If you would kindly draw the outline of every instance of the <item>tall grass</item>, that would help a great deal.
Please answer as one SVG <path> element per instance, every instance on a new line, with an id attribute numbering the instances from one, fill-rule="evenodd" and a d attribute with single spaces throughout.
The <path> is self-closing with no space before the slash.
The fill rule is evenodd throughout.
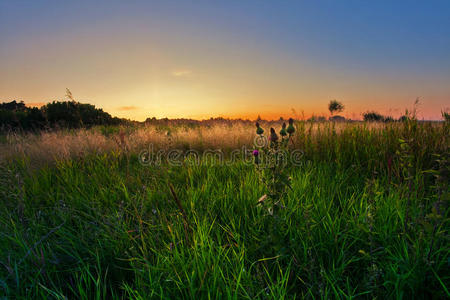
<path id="1" fill-rule="evenodd" d="M 289 169 L 292 189 L 287 192 L 277 216 L 277 230 L 272 230 L 273 222 L 256 202 L 265 191 L 252 165 L 240 160 L 228 165 L 218 165 L 205 160 L 198 164 L 142 166 L 137 159 L 137 152 L 150 142 L 162 148 L 178 147 L 229 150 L 253 143 L 254 126 L 239 124 L 192 128 L 160 128 L 156 127 L 82 130 L 69 132 L 50 132 L 35 136 L 10 136 L 2 148 L 9 153 L 2 160 L 0 176 L 0 295 L 10 298 L 77 298 L 92 299 L 130 298 L 139 299 L 160 298 L 164 299 L 239 298 L 289 299 L 294 298 L 449 298 L 448 185 L 438 185 L 433 174 L 425 171 L 435 169 L 441 176 L 447 176 L 432 154 L 440 154 L 441 160 L 449 157 L 448 124 L 417 123 L 412 131 L 404 123 L 384 124 L 351 123 L 345 124 L 298 122 L 292 147 L 304 150 L 303 163 Z M 405 178 L 403 165 L 406 155 L 411 157 L 413 179 Z M 401 153 L 401 140 L 409 142 L 408 153 Z M 410 221 L 405 231 L 406 212 Z"/>
<path id="2" fill-rule="evenodd" d="M 231 122 L 225 123 L 221 122 L 211 123 L 205 126 L 186 126 L 182 125 L 166 126 L 149 125 L 145 126 L 119 127 L 95 127 L 91 129 L 85 129 L 50 131 L 44 131 L 39 134 L 22 134 L 10 133 L 3 137 L 0 146 L 0 161 L 9 160 L 19 157 L 28 159 L 37 163 L 46 164 L 55 160 L 77 158 L 81 157 L 87 154 L 97 154 L 113 152 L 123 152 L 125 143 L 127 151 L 136 154 L 145 149 L 151 144 L 157 149 L 180 149 L 184 150 L 193 149 L 200 151 L 207 149 L 220 149 L 225 152 L 241 148 L 242 146 L 253 147 L 254 139 L 254 125 L 247 122 Z M 352 123 L 312 122 L 302 122 L 297 123 L 297 130 L 293 138 L 295 147 L 301 149 L 313 160 L 318 159 L 330 161 L 336 160 L 340 163 L 357 158 L 357 162 L 379 160 L 380 155 L 392 155 L 399 143 L 398 140 L 405 135 L 405 123 L 368 123 L 356 122 Z M 423 122 L 418 127 L 417 137 L 418 147 L 423 154 L 430 156 L 436 147 L 440 152 L 445 145 L 444 137 L 450 129 L 442 123 Z M 268 128 L 272 126 L 281 127 L 281 122 L 262 122 L 262 126 Z"/>

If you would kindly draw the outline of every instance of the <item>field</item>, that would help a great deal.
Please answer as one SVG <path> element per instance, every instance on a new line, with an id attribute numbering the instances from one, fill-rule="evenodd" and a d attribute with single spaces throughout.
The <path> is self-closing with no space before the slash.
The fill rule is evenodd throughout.
<path id="1" fill-rule="evenodd" d="M 351 298 L 404 298 L 441 299 L 449 297 L 450 267 L 448 225 L 450 123 L 446 122 L 419 122 L 413 119 L 402 122 L 379 123 L 349 122 L 295 122 L 295 132 L 286 148 L 288 152 L 298 154 L 295 159 L 280 167 L 280 172 L 289 176 L 289 186 L 275 196 L 271 196 L 269 186 L 262 181 L 251 152 L 254 148 L 255 126 L 252 122 L 215 121 L 193 124 L 175 123 L 53 131 L 27 134 L 10 133 L 0 137 L 0 298 L 115 299 L 179 299 L 229 298 L 236 299 Z M 262 121 L 266 135 L 271 127 L 280 129 L 281 123 Z M 261 198 L 266 194 L 278 201 L 277 205 L 264 203 Z"/>

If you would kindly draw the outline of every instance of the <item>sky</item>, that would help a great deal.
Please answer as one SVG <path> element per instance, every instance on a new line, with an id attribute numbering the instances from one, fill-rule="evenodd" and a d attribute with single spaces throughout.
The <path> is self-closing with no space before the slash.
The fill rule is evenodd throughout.
<path id="1" fill-rule="evenodd" d="M 94 104 L 113 115 L 142 121 L 149 117 L 187 118 L 202 119 L 213 117 L 246 118 L 254 119 L 258 116 L 271 119 L 290 116 L 306 118 L 312 115 L 329 115 L 327 104 L 332 98 L 340 101 L 346 106 L 341 115 L 355 119 L 361 118 L 363 112 L 370 110 L 398 117 L 419 98 L 419 118 L 440 120 L 442 111 L 450 108 L 450 1 L 372 1 L 358 0 L 324 1 L 248 1 L 244 0 L 210 1 L 129 1 L 103 0 L 92 1 L 0 0 L 0 102 L 17 100 L 38 106 L 50 101 L 65 100 L 65 91 L 68 87 L 77 101 Z"/>

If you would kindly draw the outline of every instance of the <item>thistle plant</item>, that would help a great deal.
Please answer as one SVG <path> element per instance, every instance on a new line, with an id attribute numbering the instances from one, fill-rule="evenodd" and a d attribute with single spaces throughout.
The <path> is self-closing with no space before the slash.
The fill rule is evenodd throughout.
<path id="1" fill-rule="evenodd" d="M 295 129 L 293 125 L 293 120 L 291 117 L 288 122 L 289 122 L 289 126 L 287 127 L 286 131 L 289 135 L 289 139 L 295 131 Z"/>
<path id="2" fill-rule="evenodd" d="M 257 128 L 256 133 L 261 136 L 264 132 L 264 131 L 260 126 L 259 122 L 255 122 L 257 123 L 255 124 Z"/>
<path id="3" fill-rule="evenodd" d="M 280 134 L 282 137 L 283 138 L 287 136 L 286 125 L 286 123 L 283 123 L 282 125 L 282 129 L 280 130 Z"/>
<path id="4" fill-rule="evenodd" d="M 256 132 L 258 141 L 257 148 L 253 152 L 255 167 L 259 175 L 261 182 L 265 185 L 266 194 L 260 198 L 258 202 L 268 208 L 269 214 L 273 215 L 275 210 L 282 206 L 282 199 L 286 192 L 287 188 L 290 188 L 290 179 L 287 168 L 288 164 L 287 158 L 289 157 L 289 143 L 295 130 L 292 119 L 289 119 L 289 127 L 284 122 L 279 133 L 281 137 L 279 137 L 274 128 L 270 128 L 270 133 L 267 139 L 264 135 L 264 130 L 257 121 L 256 126 Z"/>

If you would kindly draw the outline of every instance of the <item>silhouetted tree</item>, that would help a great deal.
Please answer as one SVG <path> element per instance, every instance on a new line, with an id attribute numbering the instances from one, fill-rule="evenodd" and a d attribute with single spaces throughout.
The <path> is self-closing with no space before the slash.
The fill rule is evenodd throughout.
<path id="1" fill-rule="evenodd" d="M 25 111 L 28 109 L 23 101 L 17 102 L 15 101 L 17 100 L 14 100 L 10 102 L 0 103 L 0 109 L 2 110 L 15 111 L 13 112 L 21 111 Z"/>
<path id="2" fill-rule="evenodd" d="M 331 100 L 329 104 L 328 103 L 328 108 L 330 112 L 330 113 L 332 116 L 334 112 L 342 112 L 344 109 L 345 108 L 343 104 L 340 102 L 336 100 Z"/>
<path id="3" fill-rule="evenodd" d="M 88 127 L 95 125 L 108 125 L 118 122 L 112 118 L 111 115 L 105 112 L 101 109 L 97 109 L 94 105 L 88 104 L 84 104 L 73 101 L 57 102 L 55 101 L 44 106 L 42 109 L 51 127 L 55 126 L 71 128 Z"/>
<path id="4" fill-rule="evenodd" d="M 23 101 L 19 102 L 15 101 L 4 103 L 0 103 L 0 130 L 18 129 L 23 130 L 36 130 L 48 127 L 69 128 L 90 127 L 96 125 L 117 125 L 128 121 L 118 118 L 114 118 L 109 114 L 91 104 L 84 104 L 74 101 L 69 89 L 67 92 L 67 97 L 72 100 L 63 102 L 57 101 L 47 104 L 39 108 L 34 107 L 32 108 L 27 107 Z"/>
<path id="5" fill-rule="evenodd" d="M 0 124 L 2 128 L 5 128 L 16 127 L 17 125 L 15 113 L 14 111 L 4 109 L 0 109 Z"/>

